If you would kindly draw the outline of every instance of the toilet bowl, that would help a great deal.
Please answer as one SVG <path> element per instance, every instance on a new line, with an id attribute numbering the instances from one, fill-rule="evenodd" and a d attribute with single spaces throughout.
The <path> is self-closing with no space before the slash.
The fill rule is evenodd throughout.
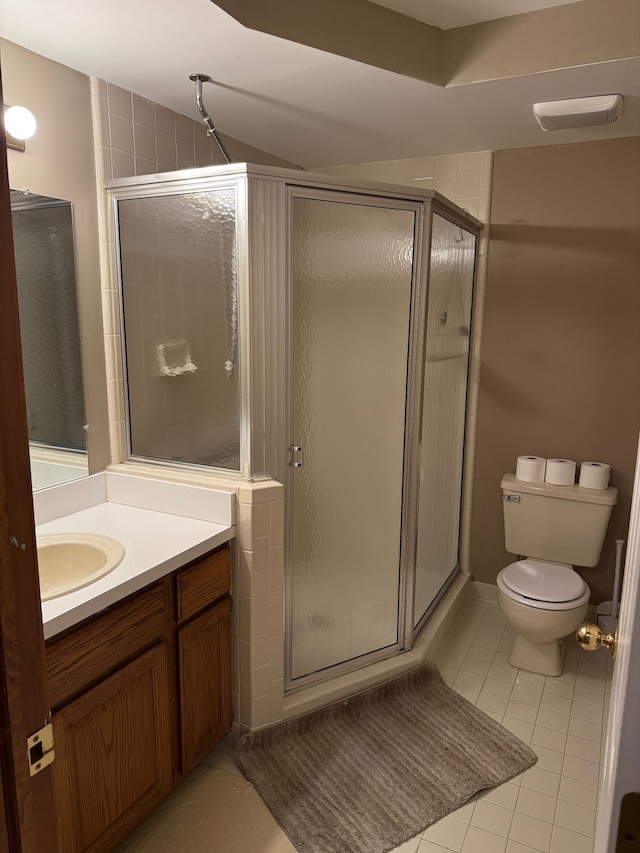
<path id="1" fill-rule="evenodd" d="M 569 566 L 535 559 L 524 559 L 510 564 L 501 570 L 497 578 L 499 606 L 508 623 L 517 633 L 509 659 L 511 666 L 550 676 L 558 676 L 563 672 L 563 650 L 561 639 L 574 632 L 579 626 L 586 615 L 590 594 L 589 588 L 582 578 Z"/>

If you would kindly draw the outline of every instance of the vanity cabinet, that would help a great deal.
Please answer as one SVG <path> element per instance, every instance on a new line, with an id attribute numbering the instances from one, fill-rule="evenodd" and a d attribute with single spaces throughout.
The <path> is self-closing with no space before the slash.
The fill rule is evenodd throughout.
<path id="1" fill-rule="evenodd" d="M 227 545 L 47 642 L 46 661 L 52 707 L 56 757 L 52 766 L 58 828 L 58 847 L 65 853 L 108 851 L 133 830 L 166 795 L 231 728 L 231 646 L 230 551 Z"/>

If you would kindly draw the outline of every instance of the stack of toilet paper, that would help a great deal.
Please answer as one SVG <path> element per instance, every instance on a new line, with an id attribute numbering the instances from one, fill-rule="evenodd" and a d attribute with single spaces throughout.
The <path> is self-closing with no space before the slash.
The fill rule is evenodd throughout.
<path id="1" fill-rule="evenodd" d="M 548 459 L 539 456 L 527 455 L 518 457 L 516 467 L 516 478 L 524 482 L 535 483 L 546 482 L 553 485 L 563 486 L 574 485 L 576 477 L 576 461 L 558 458 Z M 585 488 L 603 490 L 608 486 L 610 474 L 610 466 L 605 463 L 587 461 L 582 463 L 580 467 L 579 486 Z"/>

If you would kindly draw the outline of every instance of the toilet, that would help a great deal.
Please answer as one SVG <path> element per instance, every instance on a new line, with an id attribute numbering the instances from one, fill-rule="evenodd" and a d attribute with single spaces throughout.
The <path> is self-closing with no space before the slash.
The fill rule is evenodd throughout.
<path id="1" fill-rule="evenodd" d="M 512 474 L 506 474 L 502 480 L 505 539 L 506 550 L 520 557 L 501 570 L 497 576 L 498 604 L 508 623 L 517 634 L 509 658 L 511 666 L 549 676 L 558 676 L 562 674 L 564 648 L 561 641 L 579 627 L 586 615 L 590 594 L 588 586 L 572 566 L 593 567 L 598 564 L 610 516 L 617 499 L 617 489 L 612 487 L 602 490 L 587 489 L 577 485 L 565 486 L 520 481 Z"/>

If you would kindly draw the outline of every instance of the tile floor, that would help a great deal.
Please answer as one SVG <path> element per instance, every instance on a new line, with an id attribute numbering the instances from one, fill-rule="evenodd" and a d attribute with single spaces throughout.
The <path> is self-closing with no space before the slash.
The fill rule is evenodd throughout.
<path id="1" fill-rule="evenodd" d="M 607 651 L 583 652 L 572 642 L 568 643 L 563 676 L 550 678 L 515 669 L 507 663 L 512 635 L 496 605 L 474 599 L 468 602 L 437 661 L 444 679 L 455 689 L 534 748 L 539 763 L 516 779 L 479 795 L 399 848 L 394 853 L 575 853 L 592 853 L 600 766 L 610 692 L 612 669 Z M 120 848 L 123 853 L 294 853 L 293 847 L 235 764 L 234 748 L 226 738 L 202 764 Z"/>

